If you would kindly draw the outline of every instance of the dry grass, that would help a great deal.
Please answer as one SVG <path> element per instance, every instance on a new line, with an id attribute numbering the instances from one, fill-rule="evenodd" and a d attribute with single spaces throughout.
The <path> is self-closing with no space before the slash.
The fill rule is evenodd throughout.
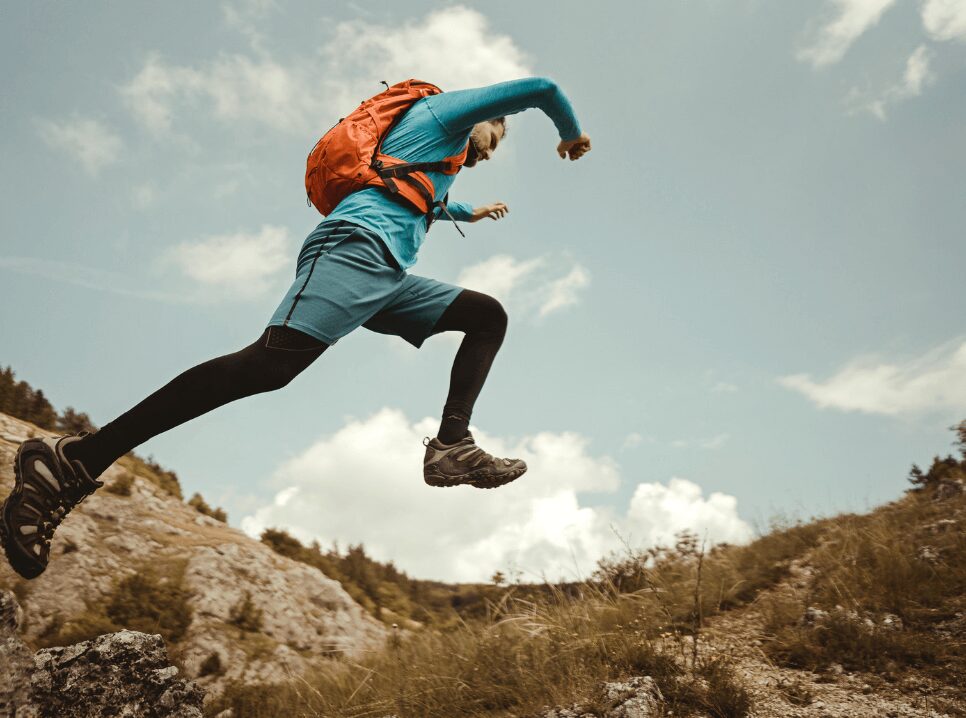
<path id="1" fill-rule="evenodd" d="M 966 497 L 960 495 L 936 502 L 931 491 L 923 489 L 865 516 L 844 516 L 828 525 L 822 544 L 808 558 L 815 575 L 810 594 L 801 600 L 773 601 L 764 608 L 768 617 L 766 628 L 775 637 L 765 647 L 774 658 L 787 665 L 817 670 L 838 662 L 847 669 L 893 673 L 905 667 L 941 667 L 942 678 L 966 677 L 966 659 L 962 613 L 966 608 L 966 536 L 961 523 L 966 516 Z M 803 617 L 808 606 L 824 612 L 806 623 Z"/>
<path id="2" fill-rule="evenodd" d="M 538 603 L 514 600 L 511 590 L 500 605 L 493 605 L 489 621 L 461 624 L 457 629 L 444 632 L 428 631 L 393 638 L 385 650 L 361 662 L 335 661 L 291 684 L 269 688 L 232 685 L 212 711 L 232 707 L 239 718 L 270 715 L 352 717 L 396 715 L 447 718 L 535 713 L 545 706 L 602 701 L 601 683 L 637 675 L 653 676 L 677 716 L 699 709 L 721 718 L 744 716 L 751 702 L 724 662 L 700 660 L 693 668 L 658 650 L 644 628 L 646 598 L 638 594 L 620 594 L 588 586 L 589 595 L 575 601 L 558 592 L 550 601 Z"/>

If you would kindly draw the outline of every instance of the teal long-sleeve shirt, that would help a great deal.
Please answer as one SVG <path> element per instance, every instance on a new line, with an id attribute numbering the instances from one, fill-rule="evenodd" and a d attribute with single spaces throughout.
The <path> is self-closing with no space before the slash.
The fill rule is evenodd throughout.
<path id="1" fill-rule="evenodd" d="M 410 108 L 386 137 L 382 148 L 384 153 L 408 162 L 436 161 L 463 152 L 474 124 L 498 117 L 517 113 L 530 108 L 539 108 L 552 120 L 562 140 L 572 140 L 581 136 L 581 129 L 569 100 L 554 82 L 544 77 L 531 77 L 499 83 L 485 87 L 447 92 L 420 99 Z M 326 219 L 342 219 L 366 227 L 380 236 L 403 270 L 413 266 L 426 234 L 425 216 L 414 208 L 393 198 L 382 187 L 368 187 L 345 197 Z M 458 175 L 427 172 L 435 187 L 435 201 L 440 201 L 447 193 Z M 472 219 L 473 207 L 467 203 L 451 201 L 445 206 L 457 221 Z"/>

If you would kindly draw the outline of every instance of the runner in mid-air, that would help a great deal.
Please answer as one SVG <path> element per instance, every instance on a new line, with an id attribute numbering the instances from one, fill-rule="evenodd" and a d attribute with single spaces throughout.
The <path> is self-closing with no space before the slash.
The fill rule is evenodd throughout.
<path id="1" fill-rule="evenodd" d="M 506 132 L 506 115 L 538 107 L 552 120 L 561 138 L 556 153 L 575 161 L 591 149 L 590 138 L 582 132 L 568 99 L 553 81 L 535 76 L 485 87 L 433 94 L 414 101 L 383 138 L 381 153 L 408 163 L 456 162 L 451 172 L 427 170 L 424 175 L 433 190 L 428 216 L 389 190 L 392 179 L 348 193 L 306 239 L 298 257 L 295 280 L 257 340 L 240 350 L 192 367 L 99 430 L 58 437 L 29 439 L 21 444 L 15 458 L 16 487 L 0 508 L 0 538 L 13 569 L 30 579 L 46 570 L 53 532 L 72 508 L 104 483 L 96 479 L 117 459 L 153 437 L 238 398 L 282 388 L 338 340 L 360 326 L 376 332 L 400 336 L 418 348 L 429 336 L 446 331 L 465 332 L 452 367 L 449 390 L 437 436 L 425 439 L 424 480 L 432 486 L 471 485 L 480 488 L 498 487 L 519 477 L 528 469 L 522 460 L 494 457 L 477 446 L 468 428 L 473 407 L 506 332 L 507 316 L 501 304 L 489 295 L 409 273 L 431 222 L 442 215 L 465 222 L 502 218 L 509 210 L 502 201 L 477 207 L 445 201 L 460 165 L 468 168 L 490 159 Z"/>

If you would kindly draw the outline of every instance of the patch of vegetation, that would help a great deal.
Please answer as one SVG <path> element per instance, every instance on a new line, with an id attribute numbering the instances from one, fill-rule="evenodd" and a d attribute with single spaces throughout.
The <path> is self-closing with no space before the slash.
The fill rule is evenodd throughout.
<path id="1" fill-rule="evenodd" d="M 38 648 L 69 645 L 93 639 L 103 634 L 115 632 L 122 629 L 100 611 L 88 609 L 66 620 L 60 617 L 56 617 L 35 642 Z"/>
<path id="2" fill-rule="evenodd" d="M 363 545 L 350 545 L 344 553 L 336 545 L 324 552 L 316 541 L 308 547 L 283 530 L 269 528 L 261 533 L 261 540 L 278 554 L 317 568 L 330 578 L 339 581 L 348 594 L 372 615 L 388 624 L 407 619 L 438 629 L 451 629 L 468 620 L 487 620 L 493 607 L 511 587 L 516 597 L 537 599 L 550 596 L 551 588 L 544 584 L 502 586 L 493 584 L 450 584 L 434 581 L 413 579 L 395 567 L 392 562 L 384 563 L 375 560 L 367 554 Z M 552 590 L 574 596 L 580 589 L 578 583 L 555 585 Z M 501 584 L 506 580 L 502 573 L 494 576 Z"/>
<path id="3" fill-rule="evenodd" d="M 105 486 L 105 490 L 111 493 L 121 496 L 130 496 L 132 492 L 132 488 L 134 481 L 134 476 L 129 473 L 122 473 Z"/>
<path id="4" fill-rule="evenodd" d="M 700 710 L 711 715 L 732 718 L 746 715 L 750 703 L 747 693 L 722 661 L 700 662 L 693 671 L 663 652 L 639 629 L 640 602 L 632 597 L 589 587 L 582 601 L 554 591 L 547 600 L 536 602 L 507 598 L 489 620 L 462 624 L 449 631 L 425 631 L 401 636 L 394 646 L 359 663 L 333 663 L 304 677 L 311 691 L 301 685 L 250 688 L 233 683 L 218 701 L 214 713 L 230 706 L 236 716 L 301 715 L 354 716 L 365 706 L 365 715 L 418 715 L 433 718 L 492 715 L 499 710 L 528 715 L 546 705 L 568 705 L 598 693 L 602 682 L 646 674 L 654 678 L 676 716 Z M 613 618 L 619 615 L 624 623 L 615 625 Z"/>
<path id="5" fill-rule="evenodd" d="M 220 655 L 216 652 L 214 652 L 204 660 L 199 667 L 198 677 L 202 677 L 210 675 L 222 675 L 225 671 Z"/>
<path id="6" fill-rule="evenodd" d="M 253 633 L 259 632 L 262 628 L 263 624 L 263 610 L 255 605 L 252 601 L 250 593 L 246 591 L 242 599 L 230 611 L 229 623 L 238 627 L 241 631 Z"/>
<path id="7" fill-rule="evenodd" d="M 775 660 L 786 665 L 820 670 L 836 662 L 849 670 L 894 673 L 910 666 L 936 672 L 947 682 L 954 676 L 966 677 L 966 650 L 960 637 L 963 631 L 956 618 L 966 611 L 966 533 L 962 525 L 966 511 L 966 421 L 954 427 L 963 459 L 935 457 L 928 471 L 912 466 L 908 495 L 865 516 L 841 516 L 827 524 L 821 544 L 810 555 L 809 562 L 816 573 L 807 605 L 772 606 L 767 628 L 774 636 L 764 647 Z"/>
<path id="8" fill-rule="evenodd" d="M 221 507 L 211 508 L 201 495 L 202 494 L 195 492 L 188 501 L 188 505 L 193 507 L 199 512 L 224 523 L 228 521 L 227 513 Z"/>
<path id="9" fill-rule="evenodd" d="M 616 593 L 637 595 L 647 608 L 648 622 L 653 632 L 691 632 L 699 618 L 711 616 L 718 612 L 746 604 L 787 576 L 792 561 L 816 545 L 827 521 L 818 521 L 807 524 L 798 523 L 790 525 L 773 524 L 771 532 L 744 546 L 718 544 L 705 553 L 695 534 L 682 531 L 673 547 L 659 546 L 640 551 L 627 550 L 625 557 L 608 557 L 599 561 L 594 577 L 597 583 Z M 695 602 L 699 565 L 701 589 Z"/>
<path id="10" fill-rule="evenodd" d="M 173 565 L 164 573 L 153 566 L 145 566 L 136 573 L 121 580 L 105 606 L 106 615 L 117 625 L 149 633 L 159 633 L 167 642 L 176 642 L 183 637 L 192 619 L 192 611 L 188 601 L 191 595 L 183 583 L 186 560 Z"/>
<path id="11" fill-rule="evenodd" d="M 184 500 L 179 480 L 175 472 L 165 469 L 150 456 L 145 459 L 139 456 L 132 451 L 118 459 L 117 463 L 129 471 L 145 478 L 163 491 L 179 500 Z"/>
<path id="12" fill-rule="evenodd" d="M 183 638 L 192 618 L 192 612 L 188 602 L 190 595 L 183 583 L 185 560 L 172 563 L 145 565 L 135 573 L 118 581 L 111 592 L 96 604 L 90 604 L 79 615 L 53 621 L 37 642 L 37 647 L 62 646 L 95 638 L 100 635 L 126 629 L 161 635 L 166 642 L 173 643 Z"/>

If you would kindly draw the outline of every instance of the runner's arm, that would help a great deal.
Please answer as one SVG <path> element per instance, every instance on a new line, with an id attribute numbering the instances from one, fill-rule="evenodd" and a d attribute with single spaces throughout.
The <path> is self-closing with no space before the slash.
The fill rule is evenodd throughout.
<path id="1" fill-rule="evenodd" d="M 446 204 L 446 208 L 455 220 L 467 222 L 472 220 L 474 209 L 472 206 L 463 202 L 451 201 Z M 441 216 L 445 218 L 446 216 L 438 206 L 434 209 L 435 215 L 435 219 L 439 219 Z"/>
<path id="2" fill-rule="evenodd" d="M 453 91 L 427 97 L 425 101 L 432 113 L 447 132 L 452 135 L 466 132 L 478 123 L 498 117 L 517 113 L 530 108 L 539 108 L 552 120 L 558 131 L 561 139 L 567 141 L 579 138 L 582 132 L 570 102 L 556 83 L 546 77 L 531 77 L 499 83 L 479 88 Z"/>

